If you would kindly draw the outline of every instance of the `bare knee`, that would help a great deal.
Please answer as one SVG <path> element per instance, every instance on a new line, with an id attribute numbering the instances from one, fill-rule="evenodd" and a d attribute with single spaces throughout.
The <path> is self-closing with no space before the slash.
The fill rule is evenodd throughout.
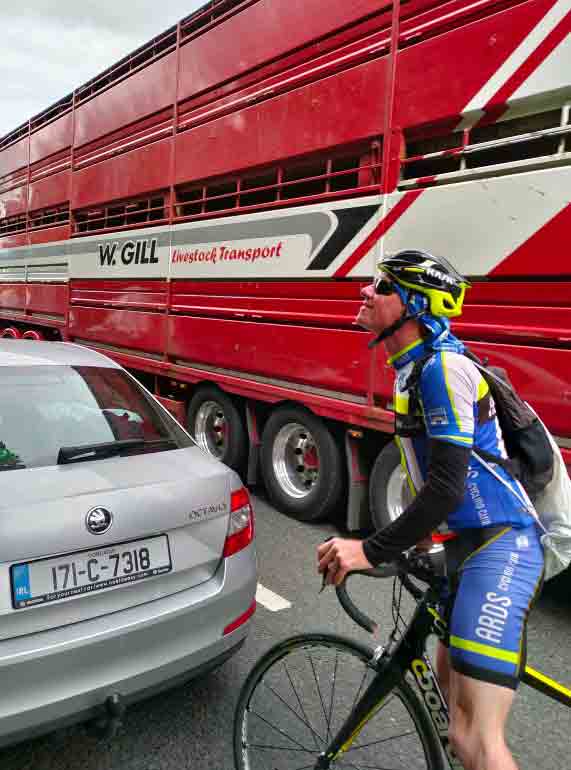
<path id="1" fill-rule="evenodd" d="M 492 735 L 485 733 L 475 724 L 467 726 L 463 731 L 457 722 L 456 726 L 450 730 L 449 737 L 451 746 L 454 752 L 460 759 L 467 770 L 493 770 L 497 768 L 510 768 L 515 765 L 504 739 L 503 733 Z"/>
<path id="2" fill-rule="evenodd" d="M 450 715 L 449 740 L 454 753 L 459 757 L 467 770 L 474 770 L 480 767 L 484 768 L 489 767 L 484 758 L 492 751 L 491 744 L 495 744 L 496 738 L 485 731 L 475 718 L 474 713 L 468 708 L 463 707 L 461 703 L 456 703 Z"/>

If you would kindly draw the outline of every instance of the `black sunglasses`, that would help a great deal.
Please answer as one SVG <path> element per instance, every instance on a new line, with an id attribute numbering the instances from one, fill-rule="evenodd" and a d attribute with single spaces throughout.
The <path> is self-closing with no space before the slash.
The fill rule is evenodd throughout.
<path id="1" fill-rule="evenodd" d="M 392 282 L 383 277 L 380 277 L 375 280 L 374 285 L 374 289 L 376 294 L 387 296 L 395 292 L 394 286 Z"/>

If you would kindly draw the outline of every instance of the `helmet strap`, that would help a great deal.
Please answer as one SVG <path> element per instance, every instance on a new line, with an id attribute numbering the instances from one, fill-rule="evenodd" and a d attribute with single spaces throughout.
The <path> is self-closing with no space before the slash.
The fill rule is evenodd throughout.
<path id="1" fill-rule="evenodd" d="M 398 319 L 375 338 L 368 343 L 368 348 L 371 349 L 392 335 L 402 327 L 412 316 L 408 316 L 408 311 L 405 305 L 401 315 Z"/>
<path id="2" fill-rule="evenodd" d="M 408 306 L 408 301 L 410 297 L 410 290 L 406 295 L 406 299 L 401 316 L 392 324 L 389 326 L 375 338 L 368 343 L 368 348 L 371 349 L 391 336 L 397 331 L 406 323 L 411 320 L 416 320 L 424 313 L 424 309 L 414 313 L 409 313 Z"/>

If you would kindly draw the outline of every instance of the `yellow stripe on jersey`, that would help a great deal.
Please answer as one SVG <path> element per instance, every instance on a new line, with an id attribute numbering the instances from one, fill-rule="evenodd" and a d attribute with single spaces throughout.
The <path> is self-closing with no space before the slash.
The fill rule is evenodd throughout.
<path id="1" fill-rule="evenodd" d="M 489 386 L 485 379 L 481 376 L 478 386 L 477 399 L 479 401 L 486 396 L 489 392 Z"/>
<path id="2" fill-rule="evenodd" d="M 395 396 L 395 410 L 398 414 L 407 415 L 409 411 L 409 393 L 397 393 Z"/>
<path id="3" fill-rule="evenodd" d="M 395 435 L 395 441 L 400 452 L 401 466 L 405 473 L 406 478 L 409 489 L 414 498 L 417 494 L 408 465 L 406 454 L 402 443 L 399 437 Z"/>
<path id="4" fill-rule="evenodd" d="M 447 369 L 445 358 L 446 354 L 443 352 L 441 355 L 442 367 L 447 391 L 450 404 L 459 430 L 461 431 L 462 427 L 456 406 L 454 401 L 453 394 L 450 388 Z"/>
<path id="5" fill-rule="evenodd" d="M 392 365 L 395 360 L 396 360 L 414 348 L 418 346 L 423 344 L 424 340 L 422 339 L 418 339 L 406 346 L 402 349 L 392 356 L 388 358 L 387 363 L 388 365 Z"/>

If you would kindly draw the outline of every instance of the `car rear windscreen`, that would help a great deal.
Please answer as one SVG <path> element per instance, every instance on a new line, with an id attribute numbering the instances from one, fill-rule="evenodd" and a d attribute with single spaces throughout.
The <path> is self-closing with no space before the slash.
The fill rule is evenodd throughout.
<path id="1" fill-rule="evenodd" d="M 73 447 L 132 439 L 154 442 L 165 438 L 164 450 L 192 445 L 192 441 L 169 416 L 164 414 L 130 376 L 120 369 L 88 366 L 35 365 L 27 367 L 0 367 L 0 470 L 38 467 L 57 464 L 59 450 L 63 447 Z M 148 451 L 143 442 L 140 447 L 129 450 L 130 454 Z M 169 446 L 168 440 L 176 442 Z"/>

